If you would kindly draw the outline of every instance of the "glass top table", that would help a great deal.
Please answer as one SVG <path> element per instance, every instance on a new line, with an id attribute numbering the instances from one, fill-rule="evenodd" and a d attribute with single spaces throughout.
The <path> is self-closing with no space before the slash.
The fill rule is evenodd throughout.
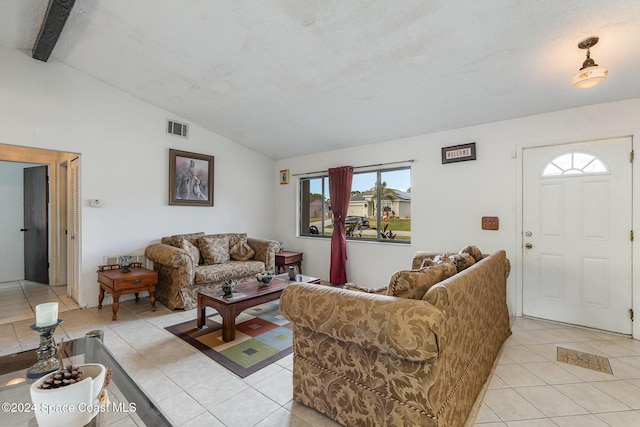
<path id="1" fill-rule="evenodd" d="M 111 382 L 107 388 L 110 402 L 87 426 L 105 426 L 116 422 L 127 424 L 125 418 L 130 418 L 129 425 L 170 426 L 174 425 L 153 399 L 140 387 L 104 344 L 102 340 L 103 336 L 102 331 L 91 331 L 85 337 L 62 343 L 65 364 L 99 363 L 112 370 Z M 4 426 L 37 426 L 35 415 L 33 411 L 29 389 L 31 384 L 38 379 L 26 379 L 26 370 L 38 361 L 36 349 L 0 356 L 0 404 L 2 408 L 0 412 L 0 424 Z"/>

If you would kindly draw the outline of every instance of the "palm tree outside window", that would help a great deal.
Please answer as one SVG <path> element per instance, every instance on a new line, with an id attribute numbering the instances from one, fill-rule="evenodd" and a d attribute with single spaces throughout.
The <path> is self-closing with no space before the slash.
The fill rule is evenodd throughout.
<path id="1" fill-rule="evenodd" d="M 410 167 L 372 170 L 354 173 L 346 222 L 347 239 L 399 243 L 409 243 L 411 238 L 411 200 Z M 300 178 L 300 216 L 299 235 L 320 238 L 332 236 L 333 226 L 331 219 L 331 209 L 329 198 L 327 176 Z"/>

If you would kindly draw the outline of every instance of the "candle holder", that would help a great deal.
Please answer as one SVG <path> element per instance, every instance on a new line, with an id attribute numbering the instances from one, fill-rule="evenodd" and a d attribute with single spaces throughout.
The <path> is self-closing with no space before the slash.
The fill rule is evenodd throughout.
<path id="1" fill-rule="evenodd" d="M 40 332 L 40 343 L 39 348 L 37 351 L 38 361 L 33 365 L 27 369 L 26 377 L 32 379 L 39 378 L 60 368 L 60 363 L 57 354 L 57 348 L 54 337 L 54 332 L 56 328 L 64 322 L 59 318 L 58 321 L 51 325 L 43 326 L 31 325 L 30 329 Z"/>

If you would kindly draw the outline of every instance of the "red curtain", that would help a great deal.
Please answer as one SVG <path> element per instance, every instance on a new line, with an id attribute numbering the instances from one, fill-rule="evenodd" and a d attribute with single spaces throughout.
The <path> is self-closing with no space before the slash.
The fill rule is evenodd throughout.
<path id="1" fill-rule="evenodd" d="M 346 261 L 347 259 L 346 246 L 345 219 L 349 204 L 353 174 L 353 167 L 349 166 L 328 169 L 329 179 L 329 187 L 331 207 L 333 215 L 333 231 L 331 243 L 330 283 L 336 285 L 347 283 L 346 270 Z"/>

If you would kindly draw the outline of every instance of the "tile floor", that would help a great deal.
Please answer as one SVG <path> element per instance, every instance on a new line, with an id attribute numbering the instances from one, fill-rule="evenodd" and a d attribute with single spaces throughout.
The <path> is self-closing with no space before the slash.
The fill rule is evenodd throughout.
<path id="1" fill-rule="evenodd" d="M 64 287 L 52 287 L 26 282 L 0 284 L 0 356 L 38 346 L 38 335 L 28 328 L 34 321 L 33 307 L 41 302 L 60 301 L 60 317 L 65 322 L 56 331 L 56 339 L 74 339 L 93 329 L 102 329 L 105 333 L 105 342 L 124 365 L 178 426 L 238 426 L 281 427 L 338 426 L 335 422 L 312 410 L 292 401 L 291 380 L 292 356 L 287 357 L 244 379 L 240 379 L 165 330 L 164 326 L 196 318 L 195 310 L 171 312 L 159 303 L 157 312 L 151 312 L 147 300 L 121 302 L 117 321 L 111 321 L 111 307 L 80 309 L 68 298 Z M 467 425 L 484 427 L 557 426 L 640 426 L 640 341 L 609 334 L 558 324 L 516 317 L 513 322 L 513 334 L 507 341 L 483 396 L 477 403 Z M 608 357 L 614 374 L 609 375 L 555 361 L 557 345 Z M 202 373 L 206 373 L 213 381 L 202 381 Z M 253 402 L 249 407 L 240 402 Z"/>

